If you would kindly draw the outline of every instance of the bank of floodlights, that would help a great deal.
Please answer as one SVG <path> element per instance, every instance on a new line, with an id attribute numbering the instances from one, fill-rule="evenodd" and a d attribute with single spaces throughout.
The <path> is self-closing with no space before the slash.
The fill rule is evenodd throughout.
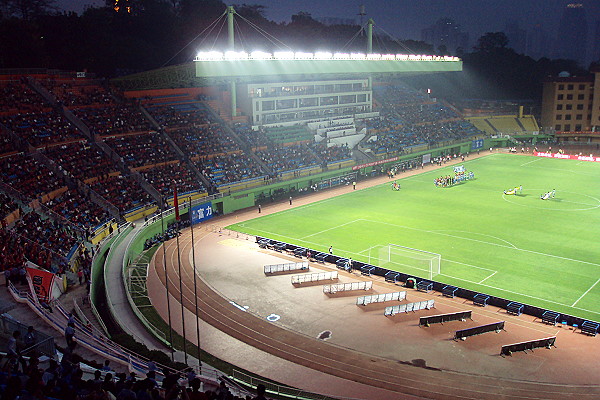
<path id="1" fill-rule="evenodd" d="M 206 52 L 199 52 L 194 61 L 227 61 L 250 60 L 349 60 L 388 61 L 440 61 L 453 62 L 460 61 L 459 57 L 447 56 L 392 54 L 386 54 L 372 53 L 368 54 L 360 53 L 334 53 L 322 51 L 314 53 L 306 52 L 297 52 L 287 51 L 270 53 L 261 51 L 254 51 L 250 53 L 231 51 L 222 52 L 216 51 L 210 51 Z"/>

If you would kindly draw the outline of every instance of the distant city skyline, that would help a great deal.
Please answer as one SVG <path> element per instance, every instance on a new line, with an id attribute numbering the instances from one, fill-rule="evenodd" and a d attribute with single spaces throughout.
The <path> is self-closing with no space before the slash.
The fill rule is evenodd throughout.
<path id="1" fill-rule="evenodd" d="M 587 25 L 587 40 L 585 60 L 580 60 L 585 68 L 590 61 L 600 56 L 597 33 L 600 22 L 600 0 L 590 0 L 568 1 L 562 0 L 430 0 L 393 2 L 381 0 L 304 0 L 300 2 L 296 0 L 253 0 L 245 4 L 257 4 L 265 6 L 265 17 L 278 22 L 289 22 L 292 15 L 301 11 L 309 13 L 316 19 L 335 18 L 359 21 L 359 8 L 361 4 L 365 6 L 365 23 L 368 18 L 374 18 L 376 25 L 375 32 L 381 34 L 389 33 L 402 40 L 408 39 L 421 40 L 423 30 L 432 27 L 440 18 L 451 18 L 469 37 L 469 52 L 476 43 L 477 39 L 487 32 L 504 32 L 516 42 L 508 45 L 519 51 L 523 51 L 536 58 L 544 56 L 554 59 L 559 53 L 555 47 L 566 41 L 559 38 L 560 24 L 564 9 L 568 3 L 582 3 Z M 81 13 L 87 5 L 99 6 L 104 4 L 104 0 L 58 0 L 57 4 L 64 9 Z M 519 29 L 525 31 L 525 38 L 519 36 Z"/>

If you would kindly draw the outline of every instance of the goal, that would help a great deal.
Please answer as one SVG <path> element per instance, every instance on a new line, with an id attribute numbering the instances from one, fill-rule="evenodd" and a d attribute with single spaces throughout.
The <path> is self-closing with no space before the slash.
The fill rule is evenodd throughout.
<path id="1" fill-rule="evenodd" d="M 393 244 L 379 247 L 377 254 L 380 267 L 405 273 L 426 276 L 431 280 L 440 273 L 441 255 L 436 253 Z"/>

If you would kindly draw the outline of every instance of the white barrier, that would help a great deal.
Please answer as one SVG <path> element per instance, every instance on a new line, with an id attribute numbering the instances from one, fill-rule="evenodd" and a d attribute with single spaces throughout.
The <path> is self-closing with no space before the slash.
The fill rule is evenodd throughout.
<path id="1" fill-rule="evenodd" d="M 392 316 L 401 313 L 407 313 L 411 311 L 415 312 L 424 309 L 429 309 L 434 308 L 434 299 L 424 301 L 411 303 L 398 305 L 389 307 L 386 307 L 384 311 L 384 315 L 388 316 Z"/>
<path id="2" fill-rule="evenodd" d="M 309 265 L 307 261 L 303 261 L 305 262 L 289 263 L 280 264 L 266 265 L 264 267 L 264 274 L 271 274 L 275 273 L 282 272 L 297 270 L 309 270 Z"/>
<path id="3" fill-rule="evenodd" d="M 372 289 L 373 281 L 361 281 L 359 282 L 343 283 L 328 285 L 323 285 L 323 293 L 330 294 L 334 294 L 338 292 L 350 291 L 363 290 L 367 291 Z"/>
<path id="4" fill-rule="evenodd" d="M 358 305 L 367 305 L 373 303 L 385 302 L 390 301 L 396 301 L 394 300 L 401 301 L 406 299 L 406 290 L 401 292 L 397 292 L 364 296 L 358 297 L 356 303 Z"/>
<path id="5" fill-rule="evenodd" d="M 291 284 L 300 284 L 308 282 L 312 282 L 324 280 L 331 280 L 338 279 L 338 271 L 332 271 L 330 272 L 326 272 L 307 274 L 299 275 L 295 275 L 291 277 Z"/>

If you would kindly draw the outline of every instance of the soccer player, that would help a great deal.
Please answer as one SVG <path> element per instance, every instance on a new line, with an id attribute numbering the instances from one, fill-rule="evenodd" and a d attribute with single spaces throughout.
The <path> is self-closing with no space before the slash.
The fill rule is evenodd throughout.
<path id="1" fill-rule="evenodd" d="M 554 198 L 555 196 L 556 191 L 554 188 L 551 192 L 551 197 Z"/>

